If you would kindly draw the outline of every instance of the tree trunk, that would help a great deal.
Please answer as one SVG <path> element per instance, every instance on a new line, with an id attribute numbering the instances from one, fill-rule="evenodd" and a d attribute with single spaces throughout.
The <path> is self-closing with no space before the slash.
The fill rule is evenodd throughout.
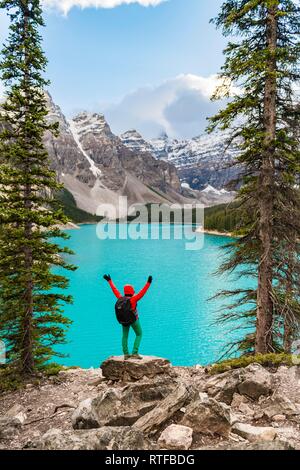
<path id="1" fill-rule="evenodd" d="M 272 255 L 273 221 L 274 193 L 275 157 L 274 142 L 276 135 L 276 107 L 277 85 L 276 75 L 277 63 L 276 59 L 277 39 L 277 21 L 278 3 L 268 9 L 267 16 L 267 46 L 269 57 L 264 96 L 264 126 L 265 134 L 262 158 L 262 164 L 259 177 L 259 191 L 260 197 L 259 206 L 260 212 L 259 231 L 259 235 L 261 243 L 261 253 L 258 274 L 257 310 L 256 333 L 256 343 L 255 347 L 256 353 L 267 353 L 273 350 L 272 343 L 273 311 L 272 291 L 273 265 Z"/>
<path id="2" fill-rule="evenodd" d="M 32 232 L 33 228 L 30 220 L 25 220 L 24 235 L 25 240 L 24 249 L 24 261 L 27 280 L 26 280 L 24 301 L 25 309 L 22 325 L 21 367 L 21 373 L 25 376 L 31 375 L 34 371 L 33 335 L 33 315 L 34 311 L 33 288 L 34 290 L 32 268 L 33 270 L 33 258 L 32 249 L 30 245 L 32 238 Z M 27 65 L 29 61 L 28 56 L 28 51 L 25 49 L 25 64 L 24 79 L 25 109 L 25 122 L 30 103 L 29 79 L 27 69 Z M 26 182 L 24 186 L 24 206 L 26 211 L 30 211 L 33 210 L 32 203 L 32 190 L 31 183 Z M 27 33 L 30 14 L 28 9 L 28 5 L 26 4 L 23 9 L 24 17 L 24 42 L 27 38 Z M 29 154 L 24 162 L 23 173 L 24 171 L 24 177 L 29 176 L 31 171 L 30 159 Z M 25 136 L 25 143 L 28 141 L 27 136 Z M 29 153 L 29 147 L 25 150 Z"/>
<path id="3" fill-rule="evenodd" d="M 293 295 L 293 271 L 295 267 L 294 253 L 296 253 L 296 249 L 297 239 L 288 247 L 289 252 L 288 257 L 288 261 L 286 279 L 286 309 L 284 317 L 284 335 L 283 342 L 284 352 L 290 354 L 292 350 L 293 336 L 295 324 L 295 319 L 292 311 L 289 305 L 292 299 Z"/>
<path id="4" fill-rule="evenodd" d="M 286 315 L 285 317 L 284 324 L 284 345 L 283 343 L 284 348 L 284 352 L 288 354 L 291 354 L 292 350 L 293 336 L 293 329 L 290 318 Z"/>
<path id="5" fill-rule="evenodd" d="M 32 374 L 34 370 L 34 366 L 33 343 L 32 339 L 33 327 L 32 323 L 33 319 L 33 291 L 32 268 L 33 266 L 32 251 L 29 246 L 24 246 L 25 264 L 25 268 L 27 276 L 26 285 L 26 291 L 24 301 L 26 310 L 24 315 L 22 329 L 23 333 L 22 342 L 21 368 L 22 375 L 27 376 Z M 30 241 L 32 233 L 32 228 L 31 223 L 26 223 L 25 232 L 26 241 Z M 26 188 L 25 191 L 28 195 L 28 199 L 25 203 L 28 209 L 30 203 L 29 199 L 30 195 L 30 188 Z"/>

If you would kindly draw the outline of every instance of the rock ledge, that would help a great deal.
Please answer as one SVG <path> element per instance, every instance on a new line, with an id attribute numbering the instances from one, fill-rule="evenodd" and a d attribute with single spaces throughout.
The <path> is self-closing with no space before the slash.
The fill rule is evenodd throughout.
<path id="1" fill-rule="evenodd" d="M 128 382 L 132 381 L 136 381 L 146 377 L 151 379 L 161 374 L 165 374 L 170 376 L 174 374 L 172 370 L 170 362 L 166 359 L 152 356 L 143 356 L 142 360 L 131 358 L 127 360 L 124 360 L 124 356 L 112 356 L 103 362 L 101 366 L 103 376 L 108 379 L 114 381 L 120 381 L 120 380 Z"/>

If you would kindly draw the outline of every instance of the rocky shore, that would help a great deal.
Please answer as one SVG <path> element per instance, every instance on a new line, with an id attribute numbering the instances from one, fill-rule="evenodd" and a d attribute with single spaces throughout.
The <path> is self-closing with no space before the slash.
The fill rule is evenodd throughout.
<path id="1" fill-rule="evenodd" d="M 234 237 L 233 233 L 229 232 L 225 232 L 214 230 L 210 230 L 202 228 L 204 227 L 199 227 L 195 230 L 197 234 L 198 233 L 201 233 L 206 234 L 219 236 L 223 236 L 227 237 L 232 238 Z"/>
<path id="2" fill-rule="evenodd" d="M 25 388 L 3 394 L 0 403 L 0 449 L 85 450 L 139 450 L 180 449 L 203 450 L 209 449 L 222 450 L 281 450 L 300 449 L 300 366 L 281 366 L 276 369 L 268 369 L 257 364 L 216 375 L 210 375 L 208 370 L 202 367 L 174 367 L 165 359 L 145 356 L 142 360 L 131 359 L 126 361 L 121 357 L 113 357 L 106 360 L 99 369 L 86 370 L 75 368 L 62 370 L 57 376 L 38 379 L 27 384 Z"/>

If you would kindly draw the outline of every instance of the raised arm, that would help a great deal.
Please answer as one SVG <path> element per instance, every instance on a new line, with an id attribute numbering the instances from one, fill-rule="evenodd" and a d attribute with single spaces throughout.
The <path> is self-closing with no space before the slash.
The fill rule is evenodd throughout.
<path id="1" fill-rule="evenodd" d="M 118 290 L 114 284 L 110 276 L 111 275 L 104 275 L 104 279 L 107 281 L 111 288 L 114 294 L 118 299 L 122 297 L 121 293 Z"/>
<path id="2" fill-rule="evenodd" d="M 137 294 L 132 297 L 132 300 L 136 302 L 137 302 L 142 299 L 145 294 L 146 294 L 148 290 L 151 285 L 153 279 L 150 275 L 147 282 L 141 291 Z"/>

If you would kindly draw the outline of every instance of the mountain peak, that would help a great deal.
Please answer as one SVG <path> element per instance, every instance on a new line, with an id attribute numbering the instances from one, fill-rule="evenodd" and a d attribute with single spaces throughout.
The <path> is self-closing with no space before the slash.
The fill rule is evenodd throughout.
<path id="1" fill-rule="evenodd" d="M 159 137 L 148 142 L 143 139 L 135 130 L 134 132 L 125 133 L 122 138 L 125 145 L 138 151 L 145 151 L 145 147 L 156 158 L 162 160 L 167 161 L 175 165 L 182 181 L 190 186 L 194 190 L 204 190 L 204 193 L 211 194 L 226 187 L 231 181 L 235 179 L 242 170 L 238 165 L 232 165 L 239 153 L 239 149 L 232 145 L 228 147 L 228 140 L 229 132 L 217 133 L 210 135 L 205 134 L 189 139 L 181 140 L 169 138 L 166 132 L 162 132 Z"/>
<path id="2" fill-rule="evenodd" d="M 83 111 L 74 117 L 72 120 L 77 131 L 81 136 L 85 135 L 89 133 L 107 133 L 111 134 L 110 128 L 105 119 L 104 115 L 100 113 L 94 113 Z"/>
<path id="3" fill-rule="evenodd" d="M 144 140 L 141 134 L 135 129 L 131 129 L 127 131 L 120 135 L 121 140 L 129 138 L 140 139 Z"/>
<path id="4" fill-rule="evenodd" d="M 153 148 L 150 143 L 146 142 L 142 136 L 137 130 L 133 129 L 132 129 L 128 131 L 119 136 L 124 145 L 130 149 L 134 151 L 137 151 L 145 153 L 153 153 Z"/>
<path id="5" fill-rule="evenodd" d="M 163 140 L 168 141 L 169 139 L 169 137 L 167 133 L 165 132 L 167 131 L 162 131 L 158 138 L 161 140 Z"/>

